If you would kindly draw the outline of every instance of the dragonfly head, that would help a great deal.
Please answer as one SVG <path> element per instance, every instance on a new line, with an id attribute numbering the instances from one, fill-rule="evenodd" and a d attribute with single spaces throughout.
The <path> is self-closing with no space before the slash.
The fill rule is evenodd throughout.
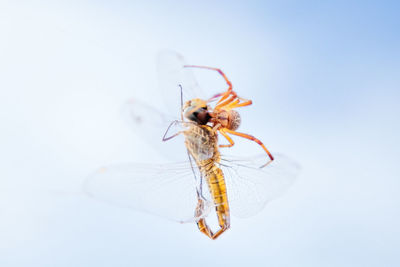
<path id="1" fill-rule="evenodd" d="M 184 104 L 182 112 L 183 112 L 185 118 L 186 118 L 191 121 L 195 122 L 201 125 L 204 125 L 208 123 L 211 118 L 211 117 L 208 110 L 207 102 L 201 99 L 196 98 L 196 99 L 189 100 Z"/>

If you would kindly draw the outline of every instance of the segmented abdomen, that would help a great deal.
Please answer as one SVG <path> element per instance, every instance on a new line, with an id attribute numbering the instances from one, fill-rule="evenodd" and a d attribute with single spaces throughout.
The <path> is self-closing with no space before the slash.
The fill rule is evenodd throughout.
<path id="1" fill-rule="evenodd" d="M 199 168 L 205 178 L 207 182 L 210 193 L 213 199 L 214 204 L 216 207 L 217 214 L 220 225 L 225 224 L 227 221 L 229 225 L 229 207 L 227 194 L 227 190 L 223 173 L 221 169 L 215 164 L 209 165 L 202 165 L 206 167 Z"/>
<path id="2" fill-rule="evenodd" d="M 220 155 L 218 149 L 218 141 L 216 133 L 212 129 L 212 128 L 206 125 L 201 126 L 192 126 L 185 134 L 185 144 L 196 163 L 202 175 L 207 183 L 209 191 L 212 197 L 217 213 L 218 218 L 220 225 L 229 223 L 229 208 L 226 187 L 224 176 L 222 170 L 217 166 L 220 161 Z"/>

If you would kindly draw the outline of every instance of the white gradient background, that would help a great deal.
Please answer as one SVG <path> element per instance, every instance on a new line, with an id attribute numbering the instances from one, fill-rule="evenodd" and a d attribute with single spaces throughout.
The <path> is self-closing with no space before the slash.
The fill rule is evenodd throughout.
<path id="1" fill-rule="evenodd" d="M 186 2 L 170 1 L 12 1 L 0 0 L 0 266 L 214 266 L 220 264 L 224 266 L 400 266 L 400 173 L 399 168 L 400 104 L 400 35 L 399 5 L 394 1 L 245 1 L 240 3 L 208 1 Z M 285 196 L 272 203 L 260 214 L 249 219 L 232 219 L 232 228 L 216 241 L 211 241 L 199 233 L 195 225 L 180 225 L 149 215 L 115 207 L 70 192 L 79 192 L 86 176 L 99 166 L 113 162 L 152 159 L 152 151 L 142 154 L 147 146 L 138 140 L 119 114 L 122 103 L 130 97 L 148 99 L 154 96 L 157 88 L 155 58 L 158 51 L 166 48 L 180 51 L 190 63 L 221 67 L 229 76 L 239 94 L 254 99 L 254 105 L 243 111 L 243 130 L 258 136 L 274 151 L 281 151 L 297 160 L 302 166 L 301 176 Z"/>

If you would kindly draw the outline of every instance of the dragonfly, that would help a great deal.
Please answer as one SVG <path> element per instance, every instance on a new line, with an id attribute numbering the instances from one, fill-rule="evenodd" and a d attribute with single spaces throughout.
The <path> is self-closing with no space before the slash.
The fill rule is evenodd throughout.
<path id="1" fill-rule="evenodd" d="M 211 239 L 215 239 L 230 228 L 230 219 L 231 213 L 239 217 L 247 217 L 255 215 L 263 209 L 267 203 L 283 194 L 293 183 L 299 171 L 298 164 L 284 155 L 277 154 L 273 156 L 260 140 L 251 135 L 235 131 L 240 127 L 241 118 L 236 108 L 252 105 L 252 101 L 241 97 L 233 90 L 232 84 L 222 70 L 210 67 L 186 64 L 182 56 L 174 52 L 163 52 L 158 59 L 158 72 L 160 83 L 160 92 L 167 105 L 161 110 L 133 98 L 124 105 L 125 116 L 137 133 L 160 153 L 170 159 L 176 156 L 182 161 L 159 164 L 151 162 L 145 163 L 123 163 L 102 167 L 88 178 L 85 183 L 85 190 L 88 195 L 115 205 L 143 211 L 183 223 L 196 223 L 199 230 Z M 206 98 L 192 72 L 193 68 L 206 69 L 215 71 L 221 75 L 229 87 L 222 92 Z M 253 156 L 235 156 L 222 154 L 219 148 L 229 148 L 235 144 L 230 135 L 234 135 L 256 142 L 266 153 Z M 210 216 L 214 210 L 218 229 L 214 231 L 206 221 Z M 229 144 L 220 144 L 219 140 L 222 135 Z"/>

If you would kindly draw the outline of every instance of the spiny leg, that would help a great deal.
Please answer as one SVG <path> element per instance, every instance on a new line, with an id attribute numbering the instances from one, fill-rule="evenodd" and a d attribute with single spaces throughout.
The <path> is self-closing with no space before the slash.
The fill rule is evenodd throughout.
<path id="1" fill-rule="evenodd" d="M 200 68 L 212 70 L 217 71 L 224 79 L 228 85 L 229 87 L 226 92 L 218 94 L 209 99 L 209 101 L 213 101 L 216 97 L 221 97 L 218 101 L 215 108 L 219 108 L 229 104 L 236 98 L 237 98 L 237 94 L 231 90 L 233 86 L 232 84 L 225 74 L 221 69 L 212 67 L 195 65 L 184 65 L 184 67 L 193 68 Z M 252 101 L 241 98 L 239 98 L 239 103 L 238 103 L 234 108 L 246 106 L 252 104 Z M 226 101 L 225 100 L 231 96 L 231 98 Z M 242 103 L 240 103 L 240 102 L 241 101 L 246 101 Z"/>
<path id="2" fill-rule="evenodd" d="M 224 102 L 220 103 L 215 106 L 215 109 L 221 108 L 230 109 L 247 106 L 252 104 L 252 100 L 245 99 L 237 96 L 236 92 L 232 91 L 231 93 L 231 97 L 230 97 L 226 100 Z"/>
<path id="3" fill-rule="evenodd" d="M 220 93 L 216 94 L 207 100 L 207 102 L 211 102 L 216 100 L 218 98 L 224 95 L 225 95 L 226 92 L 222 92 L 224 93 Z"/>
<path id="4" fill-rule="evenodd" d="M 217 101 L 217 105 L 221 104 L 224 101 L 231 95 L 232 95 L 232 92 L 234 95 L 234 91 L 233 93 L 232 89 L 228 89 L 227 91 L 221 94 L 221 98 Z"/>
<path id="5" fill-rule="evenodd" d="M 216 106 L 215 105 L 214 109 L 219 109 L 231 103 L 237 99 L 236 93 L 234 94 L 230 94 L 232 95 L 223 102 L 218 102 Z"/>
<path id="6" fill-rule="evenodd" d="M 226 105 L 230 103 L 235 99 L 238 98 L 237 93 L 232 90 L 228 91 L 224 92 L 226 93 L 220 94 L 222 95 L 221 99 L 217 102 L 216 107 L 221 107 Z"/>
<path id="7" fill-rule="evenodd" d="M 240 100 L 238 99 L 235 100 L 229 104 L 224 107 L 225 110 L 230 110 L 232 109 L 239 104 Z"/>
<path id="8" fill-rule="evenodd" d="M 255 142 L 261 146 L 268 155 L 271 161 L 266 164 L 261 167 L 263 167 L 270 163 L 270 162 L 274 160 L 274 158 L 268 150 L 260 140 L 251 135 L 243 133 L 241 133 L 227 129 L 224 129 L 225 132 L 238 136 L 251 140 Z"/>
<path id="9" fill-rule="evenodd" d="M 219 147 L 232 147 L 234 144 L 234 142 L 231 137 L 226 134 L 228 133 L 226 133 L 224 128 L 220 129 L 219 128 L 219 132 L 228 140 L 229 144 L 219 145 Z"/>
<path id="10" fill-rule="evenodd" d="M 216 94 L 207 100 L 207 102 L 211 102 L 214 101 L 225 93 L 224 91 L 224 93 L 220 93 Z"/>
<path id="11" fill-rule="evenodd" d="M 192 65 L 184 65 L 184 67 L 193 68 L 200 68 L 212 70 L 217 71 L 224 79 L 228 85 L 229 86 L 226 92 L 222 94 L 221 93 L 222 97 L 218 102 L 219 103 L 226 99 L 229 95 L 232 90 L 232 84 L 230 81 L 221 69 L 217 68 L 210 67 L 206 66 Z"/>
<path id="12" fill-rule="evenodd" d="M 251 105 L 251 100 L 248 100 L 237 96 L 237 93 L 231 90 L 226 92 L 217 94 L 208 100 L 208 102 L 214 101 L 214 99 L 219 97 L 222 96 L 220 100 L 217 103 L 215 107 L 217 109 L 225 106 L 231 104 L 232 101 L 234 101 L 238 100 L 240 104 L 240 101 L 245 101 L 243 102 L 247 104 L 242 105 L 244 106 L 248 104 L 246 103 L 250 102 Z"/>
<path id="13" fill-rule="evenodd" d="M 232 88 L 232 83 L 230 81 L 221 69 L 212 67 L 196 65 L 184 65 L 184 67 L 191 68 L 200 68 L 212 70 L 217 71 L 224 79 L 228 85 L 229 86 L 228 90 L 229 92 Z"/>
<path id="14" fill-rule="evenodd" d="M 229 107 L 231 109 L 233 109 L 246 106 L 251 105 L 252 105 L 252 100 L 246 100 L 246 101 L 241 103 L 239 102 L 235 104 L 230 104 Z"/>

